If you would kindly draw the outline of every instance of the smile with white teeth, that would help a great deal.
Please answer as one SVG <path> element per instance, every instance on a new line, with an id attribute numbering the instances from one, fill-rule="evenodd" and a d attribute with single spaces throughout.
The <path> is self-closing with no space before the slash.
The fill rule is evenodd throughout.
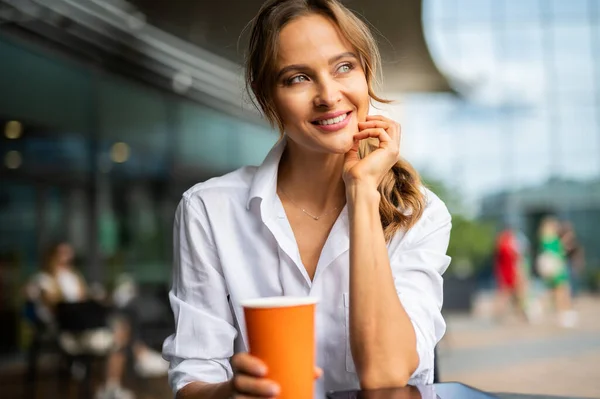
<path id="1" fill-rule="evenodd" d="M 329 119 L 316 121 L 316 124 L 321 125 L 327 125 L 336 124 L 341 122 L 346 119 L 346 117 L 349 115 L 346 113 L 341 115 L 340 115 L 337 117 Z"/>

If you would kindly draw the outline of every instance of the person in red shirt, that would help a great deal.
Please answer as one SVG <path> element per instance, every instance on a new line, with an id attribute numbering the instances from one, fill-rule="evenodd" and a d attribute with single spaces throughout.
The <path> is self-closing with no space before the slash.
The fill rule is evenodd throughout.
<path id="1" fill-rule="evenodd" d="M 525 291 L 526 283 L 524 274 L 521 269 L 521 257 L 519 245 L 516 235 L 512 229 L 508 228 L 499 233 L 496 243 L 496 249 L 494 267 L 494 271 L 498 287 L 498 295 L 497 312 L 496 316 L 502 317 L 506 314 L 507 308 L 511 301 L 515 301 L 514 302 L 522 316 L 527 320 L 526 305 L 526 293 Z"/>

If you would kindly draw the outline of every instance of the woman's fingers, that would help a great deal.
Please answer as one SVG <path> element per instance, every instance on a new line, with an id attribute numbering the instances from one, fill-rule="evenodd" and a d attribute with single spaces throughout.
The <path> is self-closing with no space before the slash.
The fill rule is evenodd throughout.
<path id="1" fill-rule="evenodd" d="M 235 399 L 252 398 L 269 398 L 277 396 L 280 390 L 278 384 L 268 379 L 264 378 L 267 373 L 267 367 L 261 360 L 247 353 L 241 353 L 234 356 L 232 360 L 232 366 L 234 370 L 234 377 L 232 382 L 233 388 L 236 393 Z"/>
<path id="2" fill-rule="evenodd" d="M 380 143 L 380 147 L 384 148 L 388 146 L 388 145 L 392 140 L 388 133 L 382 128 L 368 128 L 358 131 L 354 136 L 354 140 L 363 140 L 369 138 L 375 138 L 379 139 Z"/>
<path id="3" fill-rule="evenodd" d="M 249 395 L 252 397 L 262 397 L 266 398 L 278 396 L 280 390 L 279 386 L 273 381 L 267 379 L 254 377 L 241 374 L 239 374 L 234 377 L 233 386 L 236 392 L 241 395 Z"/>
<path id="4" fill-rule="evenodd" d="M 238 372 L 252 376 L 259 377 L 264 377 L 267 372 L 267 368 L 265 364 L 259 359 L 247 353 L 239 353 L 233 357 L 232 362 L 232 367 L 234 372 Z"/>
<path id="5" fill-rule="evenodd" d="M 361 128 L 361 124 L 364 124 L 364 128 L 375 127 L 380 127 L 385 129 L 388 133 L 392 139 L 400 141 L 401 132 L 401 128 L 400 124 L 388 118 L 384 117 L 380 115 L 367 115 L 365 122 L 359 122 L 359 129 Z"/>
<path id="6" fill-rule="evenodd" d="M 319 367 L 315 367 L 315 374 L 314 372 L 315 379 L 319 379 L 323 374 L 323 370 Z"/>
<path id="7" fill-rule="evenodd" d="M 359 130 L 369 128 L 382 128 L 387 131 L 390 127 L 390 123 L 384 121 L 374 120 L 370 120 L 372 121 L 359 122 L 358 124 Z"/>
<path id="8" fill-rule="evenodd" d="M 232 386 L 235 393 L 234 397 L 237 399 L 251 399 L 276 397 L 280 392 L 280 386 L 275 382 L 266 378 L 267 368 L 265 364 L 259 359 L 247 353 L 241 353 L 234 356 L 231 363 L 234 370 L 234 376 L 232 382 Z M 324 374 L 321 368 L 315 366 L 314 373 L 315 380 L 319 378 Z"/>

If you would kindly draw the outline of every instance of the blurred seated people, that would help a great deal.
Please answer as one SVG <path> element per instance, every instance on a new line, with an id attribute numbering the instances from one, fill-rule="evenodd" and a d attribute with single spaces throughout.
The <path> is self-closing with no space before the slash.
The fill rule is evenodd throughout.
<path id="1" fill-rule="evenodd" d="M 529 281 L 529 275 L 527 259 L 522 253 L 523 243 L 519 241 L 514 231 L 510 228 L 506 228 L 497 236 L 494 269 L 495 275 L 498 287 L 498 292 L 496 316 L 501 317 L 505 316 L 508 306 L 513 302 L 521 316 L 526 320 L 529 320 L 527 309 L 527 305 Z"/>
<path id="2" fill-rule="evenodd" d="M 547 217 L 542 220 L 539 228 L 540 244 L 540 250 L 536 260 L 536 269 L 550 291 L 552 297 L 554 308 L 558 317 L 558 322 L 561 326 L 569 328 L 575 326 L 578 317 L 572 308 L 570 293 L 569 276 L 567 265 L 566 253 L 559 236 L 560 230 L 560 223 L 555 217 Z"/>
<path id="3" fill-rule="evenodd" d="M 83 276 L 73 266 L 74 251 L 68 243 L 62 242 L 49 248 L 45 256 L 42 270 L 33 277 L 28 287 L 28 296 L 35 304 L 37 317 L 58 333 L 58 339 L 62 349 L 70 355 L 88 354 L 101 355 L 108 354 L 106 383 L 97 394 L 97 399 L 128 399 L 134 397 L 132 393 L 121 386 L 121 382 L 124 372 L 127 349 L 131 348 L 135 358 L 135 370 L 141 377 L 152 377 L 166 375 L 168 364 L 157 352 L 151 350 L 138 340 L 134 339 L 137 327 L 134 312 L 128 312 L 126 306 L 111 311 L 103 300 L 101 290 L 89 288 Z M 123 306 L 129 301 L 119 301 Z"/>
<path id="4" fill-rule="evenodd" d="M 578 240 L 573 225 L 569 222 L 564 222 L 561 226 L 560 240 L 564 248 L 569 276 L 569 280 L 571 291 L 571 296 L 574 297 L 578 294 L 580 286 L 580 277 L 585 267 L 585 256 L 584 249 Z"/>

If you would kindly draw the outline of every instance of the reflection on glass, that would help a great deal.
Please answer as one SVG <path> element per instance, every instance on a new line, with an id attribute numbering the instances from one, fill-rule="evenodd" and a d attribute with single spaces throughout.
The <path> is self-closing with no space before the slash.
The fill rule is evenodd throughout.
<path id="1" fill-rule="evenodd" d="M 21 136 L 22 132 L 22 125 L 20 122 L 16 121 L 10 121 L 6 123 L 5 128 L 5 137 L 8 139 L 17 139 Z"/>
<path id="2" fill-rule="evenodd" d="M 361 399 L 430 399 L 428 398 L 424 398 L 420 391 L 417 387 L 413 386 L 405 386 L 407 387 L 397 388 L 381 389 L 369 391 L 361 391 L 356 398 Z"/>
<path id="3" fill-rule="evenodd" d="M 118 142 L 112 145 L 111 152 L 111 159 L 116 163 L 123 163 L 127 161 L 129 157 L 130 152 L 129 147 L 126 143 Z"/>
<path id="4" fill-rule="evenodd" d="M 16 151 L 9 151 L 5 156 L 5 164 L 8 169 L 16 169 L 20 167 L 22 163 L 22 158 L 20 152 Z"/>

